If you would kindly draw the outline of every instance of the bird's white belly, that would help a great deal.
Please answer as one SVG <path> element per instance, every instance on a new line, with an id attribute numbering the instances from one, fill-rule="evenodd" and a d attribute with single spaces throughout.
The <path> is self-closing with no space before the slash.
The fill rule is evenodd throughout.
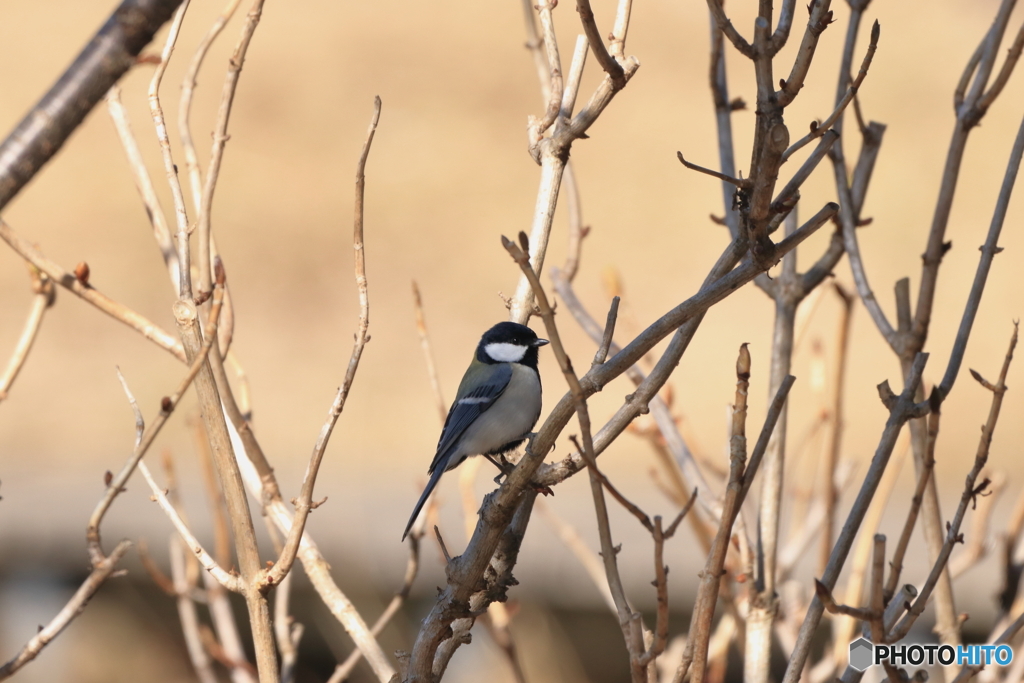
<path id="1" fill-rule="evenodd" d="M 467 456 L 483 454 L 496 449 L 508 443 L 522 439 L 529 433 L 539 418 L 541 406 L 540 380 L 536 372 L 524 366 L 513 364 L 513 376 L 507 388 L 492 408 L 486 411 L 471 424 L 464 434 L 457 454 L 450 461 L 452 466 Z"/>

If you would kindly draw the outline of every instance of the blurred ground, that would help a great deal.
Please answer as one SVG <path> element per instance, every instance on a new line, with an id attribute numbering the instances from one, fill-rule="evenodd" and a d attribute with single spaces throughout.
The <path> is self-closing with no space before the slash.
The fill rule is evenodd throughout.
<path id="1" fill-rule="evenodd" d="M 513 291 L 518 273 L 498 241 L 529 226 L 539 173 L 526 152 L 525 118 L 543 109 L 516 2 L 461 3 L 268 2 L 241 79 L 213 219 L 236 302 L 236 352 L 250 375 L 257 432 L 286 491 L 294 491 L 348 357 L 357 309 L 351 266 L 352 176 L 375 94 L 385 106 L 367 172 L 366 233 L 372 338 L 316 487 L 330 502 L 311 517 L 310 528 L 332 562 L 340 585 L 371 605 L 397 587 L 405 561 L 399 533 L 422 482 L 439 426 L 414 326 L 410 281 L 420 283 L 445 396 L 451 397 L 480 332 L 506 314 L 497 293 Z M 708 22 L 704 3 L 657 0 L 635 4 L 627 51 L 641 60 L 641 70 L 573 151 L 589 236 L 576 289 L 598 319 L 605 315 L 609 272 L 617 273 L 626 292 L 619 337 L 624 340 L 696 290 L 726 241 L 708 215 L 722 213 L 718 182 L 683 170 L 674 152 L 707 166 L 718 166 L 707 78 Z M 174 358 L 62 291 L 26 367 L 0 411 L 0 596 L 0 658 L 10 656 L 60 600 L 30 600 L 52 608 L 19 616 L 6 596 L 23 594 L 19 577 L 44 572 L 59 579 L 84 567 L 84 522 L 102 491 L 103 471 L 119 469 L 134 440 L 132 416 L 113 372 L 120 366 L 149 417 L 183 372 Z M 864 213 L 875 221 L 859 234 L 871 282 L 890 317 L 893 282 L 909 275 L 915 299 L 920 263 L 953 119 L 952 91 L 997 3 L 877 1 L 866 14 L 883 25 L 880 47 L 860 98 L 865 117 L 889 124 Z M 94 286 L 172 330 L 172 293 L 108 114 L 99 107 L 58 156 L 4 213 L 5 220 L 66 268 L 88 261 Z M 749 341 L 754 360 L 751 425 L 759 425 L 765 409 L 772 305 L 750 286 L 711 311 L 673 378 L 674 405 L 695 448 L 724 464 L 727 407 L 732 398 L 736 348 Z M 942 266 L 926 379 L 935 382 L 944 369 L 1024 103 L 1019 72 L 971 139 L 947 236 L 954 243 Z M 0 131 L 10 130 L 103 21 L 114 3 L 40 1 L 0 5 Z M 862 308 L 856 310 L 850 359 L 844 456 L 858 464 L 857 483 L 885 422 L 874 386 L 887 378 L 897 387 L 899 368 Z M 1011 208 L 964 366 L 996 376 L 1014 320 L 1022 317 L 1020 199 Z M 524 544 L 515 597 L 545 609 L 598 610 L 598 594 L 540 519 Z M 945 517 L 952 514 L 990 397 L 963 373 L 945 408 L 936 466 Z M 812 350 L 818 341 L 831 364 L 837 306 L 825 295 L 797 353 L 789 443 L 805 432 L 827 391 Z M 793 135 L 830 112 L 847 9 L 835 2 L 838 23 L 824 34 L 808 84 L 786 116 Z M 607 474 L 650 513 L 675 514 L 648 478 L 654 459 L 646 442 L 627 434 L 601 459 Z M 994 530 L 1003 529 L 1021 481 L 1022 397 L 1008 392 L 990 463 L 1009 476 L 1009 491 L 996 508 Z M 105 539 L 146 537 L 161 547 L 170 527 L 135 480 L 107 517 Z M 17 340 L 30 298 L 25 268 L 6 247 L 0 253 L 0 359 Z M 224 67 L 240 26 L 237 16 L 212 51 L 197 94 L 192 128 L 205 161 Z M 652 604 L 650 542 L 631 518 L 616 513 L 614 531 L 624 542 L 623 569 L 640 606 Z M 154 448 L 174 453 L 196 527 L 205 532 L 201 489 L 185 414 L 170 423 Z M 165 207 L 170 207 L 144 96 L 152 67 L 139 67 L 123 80 L 124 97 Z M 196 0 L 190 11 L 162 89 L 171 125 L 185 62 L 221 6 Z M 1000 579 L 994 555 L 958 581 L 958 608 L 987 625 Z M 598 548 L 587 486 L 577 477 L 547 502 Z M 667 548 L 677 610 L 685 611 L 699 559 L 687 534 Z M 454 476 L 440 485 L 448 545 L 462 548 Z M 566 66 L 579 26 L 571 2 L 554 12 Z M 805 217 L 834 197 L 828 168 L 803 191 Z M 755 99 L 749 63 L 730 52 L 731 95 Z M 631 386 L 619 380 L 591 402 L 595 422 L 611 415 Z M 754 114 L 748 110 L 734 115 L 738 167 L 746 170 Z M 578 366 L 591 356 L 593 344 L 563 315 L 561 331 Z M 793 498 L 809 484 L 820 443 L 791 471 Z M 416 594 L 429 597 L 443 572 L 430 547 Z M 541 362 L 549 407 L 565 390 L 549 353 Z M 547 264 L 561 264 L 565 253 L 565 216 L 559 214 Z M 732 2 L 736 26 L 751 26 L 755 3 Z M 812 263 L 828 238 L 825 231 L 801 250 L 801 264 Z M 916 545 L 909 571 L 917 583 L 924 577 L 923 549 Z M 899 500 L 882 528 L 895 534 L 906 501 Z M 166 681 L 190 676 L 177 651 Z M 601 26 L 610 26 L 612 2 L 595 6 Z M 853 286 L 845 260 L 835 271 L 840 284 Z M 582 91 L 587 95 L 598 79 L 591 62 Z M 56 678 L 94 680 L 82 667 Z M 331 645 L 340 657 L 350 646 L 339 634 Z M 913 486 L 908 465 L 897 492 Z M 480 496 L 489 488 L 491 472 L 477 481 Z M 848 135 L 846 157 L 855 158 L 857 142 Z M 88 637 L 79 624 L 64 639 Z M 795 38 L 780 60 L 792 60 Z"/>

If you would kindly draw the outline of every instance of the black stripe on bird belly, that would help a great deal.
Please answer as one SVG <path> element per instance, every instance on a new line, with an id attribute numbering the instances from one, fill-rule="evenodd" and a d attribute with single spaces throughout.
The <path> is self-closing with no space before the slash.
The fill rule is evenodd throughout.
<path id="1" fill-rule="evenodd" d="M 524 437 L 507 443 L 495 449 L 488 451 L 485 455 L 492 456 L 498 456 L 512 452 L 525 442 L 525 434 Z"/>

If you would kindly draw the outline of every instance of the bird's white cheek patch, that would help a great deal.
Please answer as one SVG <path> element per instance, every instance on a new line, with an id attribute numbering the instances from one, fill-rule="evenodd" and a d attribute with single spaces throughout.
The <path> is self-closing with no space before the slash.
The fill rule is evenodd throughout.
<path id="1" fill-rule="evenodd" d="M 485 351 L 489 357 L 498 362 L 518 362 L 522 360 L 528 349 L 527 347 L 509 343 L 490 343 L 485 346 Z"/>

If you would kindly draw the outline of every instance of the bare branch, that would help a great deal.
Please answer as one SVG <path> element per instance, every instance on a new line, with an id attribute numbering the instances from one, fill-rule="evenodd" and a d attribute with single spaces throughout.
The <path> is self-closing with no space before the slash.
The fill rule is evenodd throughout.
<path id="1" fill-rule="evenodd" d="M 958 374 L 977 312 L 979 308 L 990 268 L 996 254 L 1002 251 L 998 243 L 1015 182 L 1024 152 L 1024 120 L 1022 120 L 1010 157 L 985 243 L 980 247 L 981 255 L 979 262 L 946 370 L 939 388 L 942 397 L 946 396 L 951 390 Z"/>
<path id="2" fill-rule="evenodd" d="M 270 586 L 280 582 L 288 574 L 296 557 L 308 514 L 314 506 L 312 498 L 317 473 L 333 429 L 343 409 L 356 374 L 364 347 L 368 340 L 369 310 L 363 231 L 365 176 L 365 166 L 381 112 L 381 99 L 375 96 L 373 113 L 364 145 L 357 164 L 356 174 L 355 207 L 353 246 L 355 254 L 355 278 L 359 295 L 360 311 L 354 345 L 344 379 L 329 410 L 328 417 L 320 432 L 307 468 L 300 495 L 295 505 L 295 514 L 282 551 L 275 565 L 265 576 L 266 584 Z"/>
<path id="3" fill-rule="evenodd" d="M 681 152 L 677 151 L 677 158 L 686 168 L 717 178 L 738 188 L 745 188 L 749 183 L 698 165 L 687 161 Z"/>
<path id="4" fill-rule="evenodd" d="M 824 122 L 812 124 L 810 133 L 796 142 L 787 149 L 783 156 L 784 162 L 794 153 L 811 141 L 829 131 L 842 115 L 845 109 L 854 99 L 867 73 L 876 50 L 881 27 L 876 20 L 873 26 L 869 45 L 857 76 L 847 89 L 846 93 L 835 108 L 833 112 Z"/>
<path id="5" fill-rule="evenodd" d="M 968 507 L 979 495 L 984 495 L 991 481 L 987 478 L 976 486 L 976 481 L 987 461 L 990 447 L 1006 388 L 1005 381 L 1018 337 L 1016 323 L 998 380 L 992 389 L 993 395 L 988 419 L 983 428 L 973 467 L 967 476 L 960 503 L 952 521 L 947 525 L 946 539 L 928 577 L 912 607 L 891 633 L 887 634 L 887 642 L 895 642 L 903 638 L 916 620 L 923 612 L 928 600 L 944 569 L 954 546 L 963 540 L 959 530 Z"/>
<path id="6" fill-rule="evenodd" d="M 255 0 L 246 15 L 239 40 L 230 59 L 224 83 L 214 131 L 210 160 L 205 180 L 197 222 L 197 251 L 200 291 L 208 291 L 212 280 L 211 272 L 212 262 L 212 239 L 211 216 L 215 191 L 226 144 L 229 138 L 227 131 L 235 94 L 249 45 L 261 18 L 263 0 Z"/>
<path id="7" fill-rule="evenodd" d="M 228 0 L 226 5 L 202 39 L 197 47 L 182 83 L 178 114 L 178 131 L 184 152 L 192 196 L 193 210 L 198 214 L 201 206 L 203 188 L 201 171 L 191 131 L 190 121 L 191 107 L 199 73 L 209 49 L 235 12 L 241 0 Z"/>
<path id="8" fill-rule="evenodd" d="M 66 140 L 123 74 L 135 63 L 135 59 L 179 5 L 182 0 L 124 0 L 58 80 L 0 145 L 0 209 L 4 208 L 10 201 L 60 149 Z"/>
<path id="9" fill-rule="evenodd" d="M 818 40 L 821 34 L 832 21 L 832 13 L 829 9 L 830 0 L 812 0 L 810 7 L 810 14 L 805 32 L 789 77 L 783 81 L 781 90 L 777 94 L 778 102 L 781 107 L 785 107 L 793 101 L 802 87 L 815 52 Z"/>
<path id="10" fill-rule="evenodd" d="M 903 393 L 891 403 L 890 414 L 865 478 L 844 525 L 841 530 L 821 581 L 829 589 L 833 588 L 887 465 L 902 427 L 909 419 L 923 415 L 928 409 L 928 404 L 915 404 L 913 400 L 919 385 L 928 356 L 922 353 L 917 355 Z M 783 683 L 797 683 L 809 655 L 810 639 L 822 617 L 823 605 L 819 599 L 815 598 L 809 607 L 792 652 Z"/>
<path id="11" fill-rule="evenodd" d="M 123 490 L 125 484 L 178 404 L 181 398 L 199 372 L 212 346 L 212 341 L 208 340 L 195 356 L 185 376 L 173 394 L 162 399 L 160 412 L 146 433 L 139 438 L 132 455 L 117 476 L 110 481 L 103 497 L 91 515 L 86 532 L 87 545 L 94 567 L 104 560 L 104 556 L 100 541 L 100 525 L 105 514 L 114 500 Z M 215 289 L 214 298 L 208 329 L 216 330 L 217 318 L 221 309 L 222 286 Z"/>
<path id="12" fill-rule="evenodd" d="M 153 234 L 168 270 L 172 285 L 177 287 L 178 279 L 178 257 L 174 242 L 161 205 L 137 141 L 129 123 L 127 112 L 121 102 L 120 89 L 116 84 L 108 92 L 106 98 L 109 113 L 127 157 L 136 187 L 140 195 L 153 229 Z"/>
<path id="13" fill-rule="evenodd" d="M 36 658 L 45 646 L 61 633 L 66 626 L 85 609 L 86 605 L 103 583 L 115 573 L 116 566 L 132 544 L 127 541 L 121 541 L 110 554 L 98 564 L 68 602 L 48 624 L 40 629 L 28 642 L 15 657 L 0 667 L 0 681 L 9 678 L 26 664 Z"/>
<path id="14" fill-rule="evenodd" d="M 604 45 L 603 37 L 596 24 L 596 20 L 590 5 L 590 0 L 577 0 L 577 9 L 593 54 L 610 79 L 614 90 L 620 90 L 625 86 L 627 78 L 622 65 L 612 57 Z M 625 23 L 622 29 L 621 41 L 625 40 Z"/>
<path id="15" fill-rule="evenodd" d="M 434 361 L 426 325 L 421 296 L 417 285 L 414 280 L 412 284 L 416 325 L 427 368 L 428 375 L 435 399 L 441 421 L 443 422 L 447 414 L 447 405 L 444 400 L 436 367 Z"/>
<path id="16" fill-rule="evenodd" d="M 725 13 L 723 6 L 722 0 L 707 0 L 708 7 L 719 31 L 723 33 L 740 53 L 749 58 L 753 59 L 755 55 L 754 47 L 741 36 Z"/>
<path id="17" fill-rule="evenodd" d="M 28 265 L 33 295 L 32 304 L 22 332 L 17 342 L 6 367 L 0 377 L 0 402 L 6 399 L 13 383 L 27 360 L 30 351 L 40 329 L 45 310 L 54 304 L 56 293 L 52 279 L 29 263 Z"/>
<path id="18" fill-rule="evenodd" d="M 151 341 L 181 360 L 185 361 L 185 354 L 180 343 L 170 334 L 143 316 L 102 294 L 87 282 L 83 282 L 72 273 L 68 273 L 62 267 L 46 258 L 36 247 L 16 234 L 6 222 L 0 220 L 0 237 L 10 245 L 14 251 L 53 281 L 113 318 L 134 329 Z"/>
<path id="19" fill-rule="evenodd" d="M 186 554 L 179 537 L 172 534 L 169 545 L 171 569 L 173 580 L 172 593 L 175 597 L 183 635 L 190 660 L 200 683 L 217 683 L 218 679 L 213 670 L 211 660 L 202 641 L 200 624 L 195 604 L 192 599 L 190 586 L 186 570 Z"/>
<path id="20" fill-rule="evenodd" d="M 166 176 L 171 192 L 174 206 L 176 222 L 175 241 L 177 253 L 178 275 L 176 283 L 178 298 L 192 299 L 191 262 L 189 246 L 189 224 L 181 186 L 178 177 L 178 169 L 173 159 L 168 132 L 159 95 L 160 86 L 176 42 L 185 13 L 189 5 L 189 0 L 184 0 L 175 15 L 157 66 L 148 89 L 148 101 L 160 148 Z M 213 285 L 208 282 L 200 291 L 211 291 Z"/>
<path id="21" fill-rule="evenodd" d="M 821 540 L 820 572 L 824 571 L 831 551 L 834 535 L 837 494 L 834 481 L 844 425 L 844 407 L 843 394 L 845 389 L 846 365 L 849 347 L 851 320 L 855 298 L 836 283 L 833 288 L 842 305 L 835 346 L 836 356 L 832 375 L 830 403 L 829 407 L 830 427 L 829 444 L 821 465 L 822 473 L 821 480 L 824 493 L 825 518 Z"/>

